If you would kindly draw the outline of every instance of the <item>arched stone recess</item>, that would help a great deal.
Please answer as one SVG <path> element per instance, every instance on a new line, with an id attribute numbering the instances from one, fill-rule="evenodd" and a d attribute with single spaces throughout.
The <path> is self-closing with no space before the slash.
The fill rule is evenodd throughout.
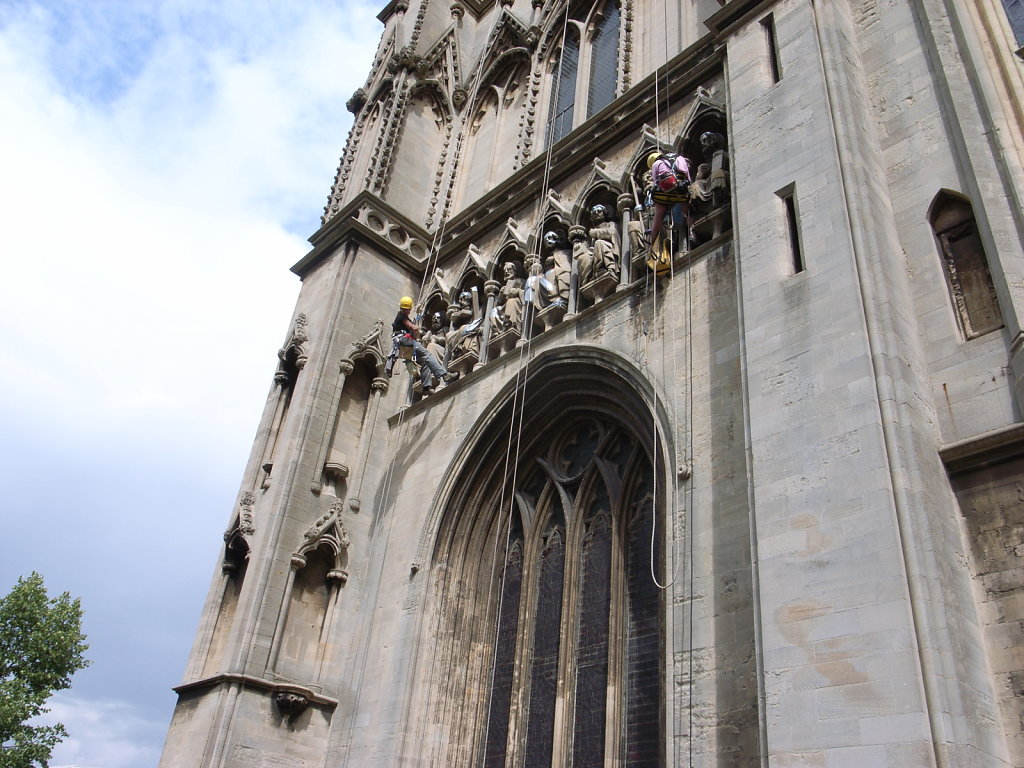
<path id="1" fill-rule="evenodd" d="M 331 626 L 341 589 L 348 580 L 348 556 L 349 538 L 342 520 L 345 505 L 340 499 L 334 501 L 328 511 L 304 532 L 302 543 L 290 559 L 290 569 L 271 653 L 273 678 L 303 685 L 317 685 L 320 681 Z"/>
<path id="2" fill-rule="evenodd" d="M 690 193 L 690 248 L 732 230 L 730 182 L 728 151 L 728 129 L 725 107 L 714 99 L 714 94 L 701 86 L 697 92 L 682 129 L 674 144 L 675 150 L 690 160 L 693 178 Z"/>
<path id="3" fill-rule="evenodd" d="M 594 158 L 593 169 L 573 207 L 572 214 L 573 223 L 569 230 L 573 256 L 573 283 L 577 294 L 576 303 L 577 311 L 598 303 L 611 294 L 620 286 L 628 283 L 628 265 L 623 264 L 623 233 L 618 220 L 618 206 L 621 190 L 600 158 Z M 627 273 L 623 281 L 624 268 Z"/>
<path id="4" fill-rule="evenodd" d="M 495 250 L 493 259 L 489 262 L 487 274 L 489 278 L 485 284 L 487 304 L 485 336 L 482 340 L 482 348 L 486 350 L 486 362 L 512 351 L 523 338 L 524 320 L 527 314 L 526 293 L 526 265 L 529 259 L 527 247 L 528 237 L 514 219 L 509 219 L 504 233 Z"/>
<path id="5" fill-rule="evenodd" d="M 541 22 L 540 68 L 546 75 L 542 80 L 541 102 L 547 104 L 544 137 L 545 145 L 553 144 L 608 105 L 624 90 L 628 71 L 623 7 L 620 0 L 598 0 L 594 2 L 568 2 L 555 5 Z"/>
<path id="6" fill-rule="evenodd" d="M 571 224 L 571 211 L 555 190 L 549 190 L 544 210 L 538 221 L 538 230 L 529 238 L 530 252 L 526 262 L 526 293 L 525 300 L 528 306 L 524 321 L 524 334 L 527 338 L 553 328 L 568 314 L 575 313 L 574 294 L 571 289 L 572 257 L 569 235 Z"/>
<path id="7" fill-rule="evenodd" d="M 462 375 L 470 373 L 481 360 L 481 342 L 484 332 L 487 303 L 485 291 L 487 276 L 487 261 L 474 244 L 470 245 L 461 267 L 456 274 L 460 275 L 453 285 L 446 311 L 449 326 L 445 346 L 447 368 Z"/>
<path id="8" fill-rule="evenodd" d="M 445 173 L 444 160 L 447 156 L 453 128 L 453 111 L 446 92 L 439 80 L 421 80 L 410 87 L 404 108 L 401 135 L 408 140 L 399 139 L 396 151 L 387 171 L 388 175 L 384 191 L 384 199 L 406 213 L 416 222 L 424 222 L 436 212 L 441 185 Z"/>
<path id="9" fill-rule="evenodd" d="M 665 413 L 648 384 L 631 364 L 603 349 L 573 346 L 541 354 L 530 366 L 525 384 L 511 380 L 486 409 L 449 466 L 421 541 L 419 562 L 429 564 L 422 632 L 437 639 L 417 662 L 413 701 L 422 702 L 405 732 L 432 735 L 431 742 L 407 747 L 405 753 L 423 754 L 430 766 L 589 764 L 656 765 L 666 729 L 669 696 L 660 669 L 666 646 L 667 606 L 651 580 L 651 534 L 655 532 L 654 571 L 663 581 L 669 565 L 664 537 L 665 511 L 673 506 L 665 491 L 673 482 L 663 457 L 673 455 Z"/>
<path id="10" fill-rule="evenodd" d="M 530 53 L 525 47 L 517 47 L 501 52 L 484 69 L 475 87 L 465 118 L 462 146 L 460 152 L 457 188 L 458 208 L 463 209 L 510 175 L 516 168 L 516 153 L 514 149 L 519 143 L 530 89 Z"/>
<path id="11" fill-rule="evenodd" d="M 221 569 L 221 579 L 219 604 L 210 629 L 201 676 L 206 677 L 216 674 L 226 666 L 224 653 L 233 623 L 246 573 L 255 533 L 254 508 L 257 502 L 256 495 L 247 489 L 240 496 L 236 516 L 224 535 L 224 554 Z"/>
<path id="12" fill-rule="evenodd" d="M 928 208 L 927 217 L 932 230 L 957 326 L 963 338 L 969 340 L 1004 327 L 1003 318 L 983 243 L 970 199 L 961 193 L 943 188 L 936 194 Z"/>
<path id="13" fill-rule="evenodd" d="M 353 491 L 352 499 L 358 499 L 358 488 L 365 473 L 365 464 L 373 425 L 379 412 L 380 400 L 388 390 L 388 379 L 385 375 L 386 358 L 390 352 L 391 341 L 383 320 L 378 320 L 370 331 L 352 344 L 347 355 L 338 362 L 338 375 L 330 406 L 330 427 L 321 443 L 317 464 L 323 469 L 311 487 L 314 493 L 342 499 L 347 498 L 351 484 Z"/>
<path id="14" fill-rule="evenodd" d="M 264 490 L 270 487 L 271 477 L 282 427 L 286 419 L 299 375 L 308 360 L 308 348 L 309 336 L 307 324 L 308 320 L 304 313 L 300 313 L 295 317 L 287 342 L 278 352 L 278 366 L 274 376 L 275 387 L 271 399 L 269 424 L 266 419 L 260 429 L 261 440 L 258 485 Z"/>

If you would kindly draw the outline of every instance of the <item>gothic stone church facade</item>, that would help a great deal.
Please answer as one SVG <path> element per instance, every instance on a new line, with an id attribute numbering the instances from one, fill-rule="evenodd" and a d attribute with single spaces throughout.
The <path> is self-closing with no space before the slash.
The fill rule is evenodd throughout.
<path id="1" fill-rule="evenodd" d="M 169 728 L 161 768 L 231 767 L 846 766 L 1024 766 L 1024 172 L 1021 3 L 1012 0 L 394 0 L 379 14 L 385 30 L 369 78 L 348 105 L 356 116 L 312 251 L 293 267 L 302 284 Z M 668 150 L 689 158 L 694 176 L 686 220 L 672 234 L 673 257 L 656 274 L 644 262 L 646 157 Z M 423 394 L 403 363 L 387 377 L 391 321 L 402 295 L 413 296 L 431 347 L 460 378 Z"/>

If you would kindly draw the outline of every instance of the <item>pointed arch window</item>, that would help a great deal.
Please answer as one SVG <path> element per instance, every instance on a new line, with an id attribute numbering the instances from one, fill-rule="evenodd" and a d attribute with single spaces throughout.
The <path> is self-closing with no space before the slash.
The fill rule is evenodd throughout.
<path id="1" fill-rule="evenodd" d="M 560 49 L 551 63 L 551 80 L 554 84 L 551 91 L 548 135 L 549 143 L 557 142 L 585 120 L 590 118 L 614 100 L 618 84 L 618 64 L 620 45 L 620 8 L 617 0 L 605 0 L 589 7 L 585 6 L 569 12 L 562 35 L 558 38 Z"/>
<path id="2" fill-rule="evenodd" d="M 483 546 L 486 551 L 498 550 L 498 567 L 490 586 L 478 593 L 492 596 L 492 623 L 479 636 L 489 638 L 477 688 L 484 704 L 476 723 L 461 723 L 454 727 L 479 732 L 478 759 L 464 755 L 465 764 L 495 768 L 564 765 L 576 768 L 597 768 L 612 763 L 626 767 L 662 765 L 661 596 L 650 577 L 653 521 L 651 464 L 646 450 L 630 431 L 589 414 L 572 415 L 536 443 L 521 460 L 526 480 L 518 485 L 513 519 L 493 526 L 499 540 Z M 465 616 L 478 611 L 465 604 L 453 612 Z M 450 755 L 437 764 L 463 765 Z M 653 551 L 661 552 L 660 532 Z M 660 556 L 656 556 L 655 569 L 661 570 Z"/>

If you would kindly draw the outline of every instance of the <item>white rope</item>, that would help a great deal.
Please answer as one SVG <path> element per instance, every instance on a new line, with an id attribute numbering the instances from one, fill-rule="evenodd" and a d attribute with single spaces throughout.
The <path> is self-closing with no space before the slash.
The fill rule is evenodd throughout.
<path id="1" fill-rule="evenodd" d="M 500 517 L 505 507 L 505 499 L 509 477 L 508 468 L 510 460 L 512 467 L 512 491 L 509 497 L 508 519 L 505 528 L 505 548 L 501 579 L 503 585 L 511 541 L 512 522 L 515 511 L 515 489 L 517 485 L 522 433 L 525 411 L 526 389 L 533 337 L 532 328 L 533 308 L 524 304 L 522 333 L 526 338 L 526 343 L 520 346 L 510 420 L 509 439 L 506 448 L 506 456 L 498 507 Z M 499 599 L 495 619 L 491 669 L 485 729 L 485 739 L 489 733 L 494 703 L 493 698 L 497 659 L 496 652 L 505 595 L 503 587 L 499 592 Z M 551 133 L 555 118 L 554 109 L 548 121 L 546 156 L 538 203 L 539 230 L 543 229 L 543 205 L 550 179 L 552 153 L 554 142 Z M 553 102 L 557 108 L 564 56 L 565 43 L 569 19 L 569 7 L 566 3 L 562 32 L 560 53 Z M 487 605 L 489 604 L 495 587 L 497 546 L 497 538 L 493 549 Z M 516 444 L 514 454 L 511 449 L 513 431 L 516 435 Z M 517 403 L 519 408 L 518 421 L 516 411 Z"/>

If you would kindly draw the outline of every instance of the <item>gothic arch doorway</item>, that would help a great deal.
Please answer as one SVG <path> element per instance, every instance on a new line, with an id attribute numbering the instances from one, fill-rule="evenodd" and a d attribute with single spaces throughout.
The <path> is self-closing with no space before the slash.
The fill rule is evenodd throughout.
<path id="1" fill-rule="evenodd" d="M 442 505 L 431 560 L 429 594 L 429 647 L 420 662 L 430 669 L 421 679 L 427 686 L 426 732 L 431 734 L 429 765 L 535 768 L 552 766 L 663 766 L 664 702 L 663 673 L 665 605 L 652 575 L 664 582 L 664 455 L 671 455 L 655 433 L 651 394 L 643 381 L 617 359 L 598 350 L 575 350 L 532 362 L 525 388 L 509 387 L 452 470 L 447 502 Z"/>

